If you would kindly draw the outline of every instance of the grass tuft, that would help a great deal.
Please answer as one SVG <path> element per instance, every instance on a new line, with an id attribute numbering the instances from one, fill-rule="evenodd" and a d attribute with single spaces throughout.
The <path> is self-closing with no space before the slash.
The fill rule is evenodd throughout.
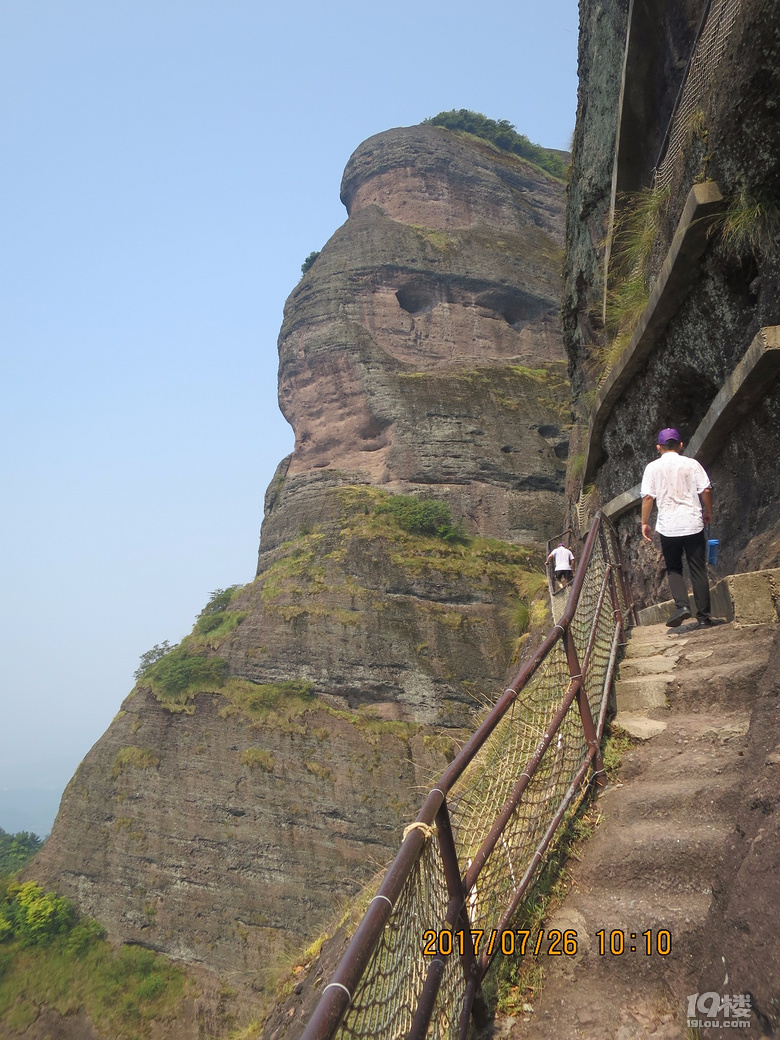
<path id="1" fill-rule="evenodd" d="M 628 734 L 615 725 L 608 725 L 607 733 L 602 744 L 602 760 L 609 782 L 616 782 L 622 760 L 627 751 L 633 746 L 634 742 Z"/>
<path id="2" fill-rule="evenodd" d="M 612 230 L 611 272 L 606 311 L 609 341 L 594 353 L 594 360 L 603 378 L 615 364 L 628 344 L 646 306 L 650 293 L 650 261 L 668 203 L 669 195 L 668 189 L 657 189 L 623 196 L 619 199 Z"/>
<path id="3" fill-rule="evenodd" d="M 159 756 L 155 754 L 152 750 L 131 745 L 120 749 L 115 756 L 111 773 L 112 779 L 118 778 L 120 774 L 128 768 L 143 769 L 156 768 L 160 762 Z"/>
<path id="4" fill-rule="evenodd" d="M 769 256 L 777 253 L 780 242 L 780 206 L 776 199 L 753 194 L 743 187 L 732 198 L 721 219 L 716 222 L 715 227 L 719 232 L 721 240 L 725 248 L 739 256 L 750 254 L 758 256 Z"/>
<path id="5" fill-rule="evenodd" d="M 252 770 L 259 769 L 270 774 L 273 771 L 275 763 L 274 757 L 272 753 L 266 750 L 255 748 L 248 748 L 243 751 L 241 755 L 241 763 Z"/>

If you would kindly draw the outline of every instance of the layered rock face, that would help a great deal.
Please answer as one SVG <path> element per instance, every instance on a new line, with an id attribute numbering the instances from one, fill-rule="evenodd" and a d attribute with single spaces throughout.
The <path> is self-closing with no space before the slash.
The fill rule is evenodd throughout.
<path id="1" fill-rule="evenodd" d="M 395 492 L 424 489 L 449 502 L 471 532 L 524 542 L 557 534 L 567 438 L 563 364 L 558 309 L 563 186 L 536 168 L 474 139 L 467 144 L 444 129 L 424 126 L 390 131 L 367 140 L 350 158 L 342 183 L 342 198 L 350 214 L 288 300 L 280 340 L 280 406 L 296 432 L 295 449 L 264 526 L 261 554 L 289 532 L 288 506 L 303 517 L 310 486 L 318 501 L 323 476 L 343 484 L 345 475 Z"/>
<path id="2" fill-rule="evenodd" d="M 688 442 L 761 328 L 780 325 L 780 122 L 780 7 L 764 0 L 746 0 L 739 4 L 667 4 L 661 0 L 642 5 L 585 0 L 581 5 L 580 98 L 567 221 L 567 265 L 564 294 L 565 341 L 571 357 L 577 402 L 585 430 L 599 377 L 593 368 L 606 334 L 600 321 L 604 296 L 605 242 L 609 233 L 614 184 L 623 176 L 633 190 L 650 188 L 671 105 L 686 66 L 680 62 L 677 78 L 656 76 L 643 59 L 633 63 L 625 41 L 631 13 L 656 26 L 653 47 L 683 56 L 692 45 L 699 16 L 706 7 L 727 25 L 716 65 L 713 46 L 704 57 L 710 78 L 683 126 L 663 194 L 656 197 L 655 240 L 649 266 L 651 281 L 658 276 L 692 184 L 714 180 L 724 197 L 722 217 L 714 222 L 687 289 L 642 364 L 614 402 L 605 424 L 589 507 L 607 503 L 639 483 L 644 467 L 655 455 L 655 436 L 662 427 L 677 427 Z M 753 1011 L 767 1035 L 776 1035 L 779 995 L 775 952 L 766 931 L 776 929 L 780 851 L 775 820 L 780 794 L 776 763 L 780 736 L 775 653 L 753 710 L 745 754 L 744 799 L 734 810 L 735 829 L 722 842 L 727 852 L 703 935 L 704 955 L 697 964 L 696 985 L 702 990 L 721 986 L 753 993 Z M 720 538 L 720 558 L 714 576 L 776 566 L 780 561 L 778 458 L 780 451 L 780 388 L 775 377 L 765 379 L 748 407 L 741 410 L 708 467 L 714 490 L 713 536 Z M 668 598 L 660 550 L 640 539 L 638 502 L 618 525 L 638 605 Z M 645 100 L 634 108 L 634 140 L 619 135 L 621 97 Z M 616 58 L 626 56 L 623 95 Z M 645 32 L 637 34 L 639 48 L 652 49 Z M 706 795 L 696 809 L 706 815 L 711 800 Z M 580 486 L 572 482 L 572 518 Z"/>
<path id="3" fill-rule="evenodd" d="M 257 577 L 176 651 L 182 670 L 210 661 L 223 667 L 218 676 L 171 686 L 143 678 L 68 786 L 55 827 L 30 875 L 72 896 L 119 941 L 139 942 L 248 986 L 260 985 L 277 955 L 317 934 L 344 900 L 392 856 L 425 791 L 445 765 L 476 708 L 498 695 L 517 650 L 509 616 L 518 603 L 518 577 L 540 562 L 539 540 L 561 530 L 568 391 L 557 316 L 563 185 L 524 161 L 430 126 L 378 134 L 359 148 L 347 165 L 342 192 L 349 216 L 290 296 L 280 338 L 280 403 L 296 434 L 295 451 L 281 465 L 267 493 Z M 420 492 L 446 502 L 468 538 L 452 526 L 448 539 L 401 525 L 391 508 L 394 494 Z"/>

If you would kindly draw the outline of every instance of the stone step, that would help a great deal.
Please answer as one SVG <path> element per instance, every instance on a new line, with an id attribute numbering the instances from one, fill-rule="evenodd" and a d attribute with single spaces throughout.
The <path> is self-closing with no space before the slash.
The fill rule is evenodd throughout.
<path id="1" fill-rule="evenodd" d="M 592 894 L 579 894 L 575 902 L 585 928 L 585 935 L 595 953 L 599 951 L 595 932 L 604 927 L 608 933 L 614 929 L 623 930 L 627 938 L 633 932 L 639 937 L 644 930 L 665 928 L 671 930 L 673 940 L 703 924 L 707 917 L 712 901 L 712 893 L 708 891 L 652 891 L 640 884 L 630 885 L 617 885 Z M 559 927 L 557 913 L 550 921 L 549 927 Z"/>
<path id="2" fill-rule="evenodd" d="M 630 679 L 620 679 L 615 681 L 615 701 L 618 713 L 625 712 L 632 713 L 655 708 L 664 708 L 668 707 L 672 689 L 676 686 L 675 674 L 669 673 Z"/>
<path id="3" fill-rule="evenodd" d="M 671 892 L 701 892 L 710 889 L 711 880 L 733 827 L 718 819 L 701 821 L 684 814 L 675 820 L 656 818 L 626 821 L 610 839 L 609 848 L 603 850 L 608 856 L 599 873 L 600 881 L 609 889 L 618 886 L 657 889 L 667 895 Z M 669 864 L 674 863 L 674 871 L 670 873 Z"/>
<path id="4" fill-rule="evenodd" d="M 699 822 L 716 821 L 729 812 L 730 787 L 723 782 L 721 773 L 708 772 L 697 764 L 695 775 L 675 775 L 668 779 L 648 780 L 639 787 L 630 786 L 609 788 L 600 796 L 600 804 L 609 805 L 613 793 L 620 791 L 621 812 L 615 814 L 615 819 L 626 819 L 643 820 L 656 819 L 667 821 L 673 813 L 683 815 Z"/>
<path id="5" fill-rule="evenodd" d="M 780 620 L 780 568 L 728 575 L 711 586 L 711 603 L 713 616 L 724 617 L 741 625 L 774 624 Z M 639 626 L 658 627 L 658 623 L 664 621 L 674 612 L 675 606 L 671 599 L 638 611 Z M 691 596 L 690 607 L 695 610 Z"/>
<path id="6" fill-rule="evenodd" d="M 711 712 L 716 715 L 722 711 L 752 703 L 755 698 L 757 684 L 766 667 L 767 655 L 734 657 L 723 663 L 705 662 L 705 666 L 700 667 L 695 663 L 679 662 L 673 682 L 668 690 L 669 702 L 673 713 L 695 708 L 700 712 Z"/>
<path id="7" fill-rule="evenodd" d="M 666 674 L 673 669 L 682 652 L 682 648 L 675 651 L 667 651 L 662 654 L 649 655 L 637 658 L 628 656 L 620 663 L 618 674 L 620 680 L 646 677 L 659 674 Z"/>
<path id="8" fill-rule="evenodd" d="M 660 655 L 673 656 L 678 656 L 687 639 L 679 639 L 670 645 L 669 636 L 669 630 L 664 627 L 663 633 L 652 639 L 641 639 L 641 630 L 635 628 L 636 637 L 632 636 L 625 645 L 625 655 L 624 660 L 632 660 Z"/>
<path id="9" fill-rule="evenodd" d="M 618 711 L 613 720 L 613 725 L 635 739 L 643 741 L 651 739 L 661 734 L 667 727 L 667 723 L 659 720 L 650 719 L 646 713 L 638 712 Z"/>

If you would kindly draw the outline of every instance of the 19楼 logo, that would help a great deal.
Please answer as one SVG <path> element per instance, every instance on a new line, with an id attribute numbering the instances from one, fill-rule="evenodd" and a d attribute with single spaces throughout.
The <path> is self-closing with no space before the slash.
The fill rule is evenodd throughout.
<path id="1" fill-rule="evenodd" d="M 721 995 L 713 991 L 692 994 L 687 996 L 687 1025 L 692 1028 L 709 1029 L 731 1028 L 736 1029 L 750 1027 L 751 1007 L 751 994 Z"/>

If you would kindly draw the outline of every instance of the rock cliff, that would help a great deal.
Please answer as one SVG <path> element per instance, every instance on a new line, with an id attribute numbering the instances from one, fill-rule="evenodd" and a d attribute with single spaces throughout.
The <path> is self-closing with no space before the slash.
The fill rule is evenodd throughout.
<path id="1" fill-rule="evenodd" d="M 567 446 L 564 380 L 558 311 L 562 229 L 562 185 L 533 166 L 473 138 L 467 142 L 440 128 L 424 126 L 381 133 L 363 144 L 349 160 L 342 183 L 342 199 L 350 214 L 289 298 L 280 337 L 279 405 L 296 432 L 295 451 L 281 469 L 264 527 L 261 552 L 269 550 L 290 532 L 289 506 L 305 522 L 310 487 L 318 504 L 323 480 L 343 484 L 345 476 L 396 492 L 425 489 L 449 503 L 471 532 L 522 542 L 551 536 L 560 522 L 560 499 Z"/>
<path id="2" fill-rule="evenodd" d="M 639 493 L 617 500 L 639 483 L 645 465 L 654 457 L 657 430 L 674 425 L 688 443 L 713 415 L 721 430 L 709 443 L 705 460 L 714 487 L 714 536 L 720 539 L 720 556 L 714 576 L 775 566 L 780 562 L 777 463 L 780 446 L 780 390 L 774 361 L 780 312 L 780 7 L 764 0 L 631 4 L 585 0 L 581 3 L 580 92 L 568 209 L 563 321 L 580 424 L 575 434 L 577 462 L 570 470 L 570 516 L 576 525 L 599 506 L 615 505 L 619 532 L 639 606 L 668 598 L 660 549 L 639 538 Z M 703 934 L 704 952 L 695 967 L 699 990 L 752 991 L 754 1013 L 767 1035 L 777 1035 L 780 994 L 767 932 L 777 927 L 779 853 L 774 814 L 780 795 L 776 766 L 780 729 L 775 653 L 762 686 L 766 695 L 752 707 L 743 799 L 734 811 L 734 826 L 722 843 L 727 851 Z M 674 268 L 670 264 L 691 192 L 706 189 L 716 205 L 696 253 Z M 609 322 L 610 309 L 638 271 L 643 274 L 635 320 L 609 368 L 609 344 L 621 330 Z M 758 354 L 769 364 L 753 370 L 753 387 L 739 398 L 737 376 Z M 648 348 L 622 381 L 613 377 L 642 336 Z M 613 249 L 632 237 L 631 270 L 621 269 Z M 654 1023 L 619 1035 L 669 1035 Z M 645 991 L 640 988 L 626 1012 L 640 1005 Z M 720 408 L 721 394 L 733 394 L 730 406 Z M 708 812 L 709 794 L 696 808 Z"/>
<path id="3" fill-rule="evenodd" d="M 776 5 L 759 0 L 738 4 L 723 0 L 712 6 L 709 25 L 697 36 L 705 3 L 671 5 L 661 2 L 631 8 L 619 1 L 584 5 L 580 54 L 580 101 L 569 199 L 563 316 L 564 332 L 582 425 L 575 451 L 583 449 L 594 398 L 605 375 L 603 351 L 616 332 L 603 321 L 625 281 L 608 249 L 620 232 L 620 222 L 642 192 L 649 206 L 644 226 L 650 238 L 643 303 L 658 284 L 691 188 L 712 182 L 723 197 L 721 211 L 710 226 L 702 255 L 683 267 L 689 283 L 667 315 L 651 351 L 609 409 L 599 438 L 597 466 L 586 477 L 591 505 L 607 503 L 639 482 L 644 465 L 654 456 L 654 435 L 665 426 L 678 427 L 687 443 L 761 328 L 779 325 L 780 131 L 775 111 L 780 93 L 780 16 Z M 708 465 L 716 492 L 716 529 L 721 544 L 720 574 L 777 565 L 780 546 L 777 523 L 778 385 L 771 377 L 758 400 L 745 411 Z M 637 538 L 637 510 L 620 519 L 624 545 L 631 562 L 640 605 L 656 599 L 661 571 L 658 556 Z M 697 79 L 671 122 L 679 89 L 695 75 Z M 686 80 L 687 62 L 695 47 L 696 57 Z"/>
<path id="4" fill-rule="evenodd" d="M 147 672 L 69 784 L 53 832 L 29 875 L 73 898 L 105 926 L 112 941 L 144 944 L 247 989 L 261 987 L 283 954 L 309 940 L 394 852 L 424 788 L 445 765 L 476 708 L 499 693 L 527 616 L 523 576 L 540 563 L 539 541 L 561 530 L 569 394 L 558 316 L 564 185 L 525 161 L 438 128 L 422 126 L 380 134 L 360 146 L 347 165 L 341 193 L 349 215 L 289 297 L 279 340 L 281 408 L 295 430 L 295 450 L 280 466 L 268 491 L 256 580 L 210 603 L 186 641 Z M 427 519 L 405 520 L 403 495 L 429 500 Z"/>

